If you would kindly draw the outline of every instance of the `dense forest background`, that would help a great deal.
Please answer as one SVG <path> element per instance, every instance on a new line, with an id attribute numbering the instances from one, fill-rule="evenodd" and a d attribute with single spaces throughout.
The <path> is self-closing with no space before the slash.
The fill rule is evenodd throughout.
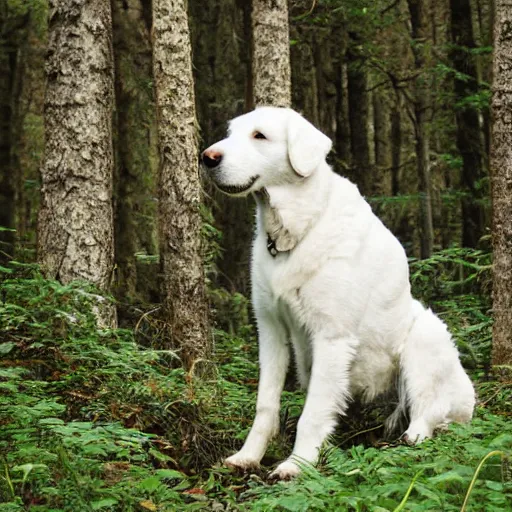
<path id="1" fill-rule="evenodd" d="M 403 243 L 411 257 L 429 257 L 433 251 L 454 246 L 488 248 L 490 230 L 489 163 L 489 115 L 492 20 L 489 1 L 369 2 L 349 0 L 342 2 L 291 2 L 290 9 L 292 104 L 335 142 L 331 160 L 334 170 L 355 182 L 380 216 Z M 158 157 L 154 83 L 152 78 L 151 5 L 141 0 L 112 2 L 115 73 L 115 185 L 116 295 L 119 299 L 150 298 L 157 284 L 144 267 L 148 256 L 158 254 L 155 212 Z M 39 171 L 44 151 L 43 116 L 48 5 L 43 1 L 14 2 L 4 0 L 2 32 L 2 226 L 16 228 L 16 253 L 34 258 L 40 180 Z M 203 148 L 224 137 L 227 120 L 254 108 L 252 95 L 250 2 L 188 2 L 198 123 Z M 249 204 L 227 200 L 208 190 L 217 227 L 223 232 L 218 280 L 228 289 L 247 293 L 248 244 L 252 231 Z"/>
<path id="2" fill-rule="evenodd" d="M 492 231 L 502 224 L 492 220 L 491 202 L 493 38 L 497 17 L 490 0 L 299 0 L 295 1 L 191 0 L 187 2 L 154 0 L 0 0 L 0 469 L 0 510 L 467 510 L 508 510 L 512 499 L 510 452 L 512 447 L 510 371 L 511 344 L 492 360 Z M 276 98 L 259 85 L 258 50 L 264 47 L 253 16 L 257 4 L 261 10 L 281 9 L 289 24 L 284 35 L 290 75 L 291 104 L 334 141 L 330 162 L 336 172 L 354 181 L 377 214 L 405 246 L 409 258 L 413 291 L 449 324 L 479 393 L 479 409 L 471 426 L 459 426 L 415 449 L 381 437 L 386 404 L 355 405 L 322 457 L 319 470 L 309 469 L 296 483 L 268 486 L 264 471 L 236 476 L 218 464 L 244 439 L 254 408 L 257 373 L 257 342 L 249 305 L 249 261 L 254 204 L 221 196 L 207 180 L 197 181 L 198 150 L 224 137 L 228 120 Z M 283 428 L 265 465 L 273 465 L 290 446 L 303 398 L 290 374 L 282 417 Z M 68 255 L 75 230 L 105 241 L 100 251 Z M 501 291 L 503 310 L 510 311 L 512 272 Z M 67 175 L 60 166 L 73 151 L 83 158 Z M 79 13 L 87 11 L 92 40 L 81 33 Z M 100 117 L 86 108 L 95 101 L 105 109 Z M 89 206 L 77 214 L 71 206 L 82 201 Z M 88 155 L 89 147 L 98 147 L 103 159 Z M 98 29 L 97 20 L 106 21 L 108 31 Z M 193 126 L 193 135 L 180 131 L 182 126 Z M 88 138 L 96 128 L 103 138 Z"/>

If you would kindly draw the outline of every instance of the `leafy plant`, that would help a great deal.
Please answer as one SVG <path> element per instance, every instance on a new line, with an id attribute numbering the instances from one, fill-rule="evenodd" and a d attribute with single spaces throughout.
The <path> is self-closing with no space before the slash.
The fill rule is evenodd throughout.
<path id="1" fill-rule="evenodd" d="M 221 459 L 241 446 L 253 418 L 258 375 L 256 334 L 249 322 L 247 298 L 221 290 L 210 290 L 217 299 L 218 328 L 214 331 L 217 374 L 210 382 L 199 382 L 181 370 L 176 353 L 137 345 L 132 329 L 98 330 L 91 308 L 98 292 L 83 283 L 64 285 L 43 279 L 36 266 L 13 262 L 0 270 L 0 498 L 2 511 L 39 510 L 43 511 L 100 510 L 110 511 L 223 510 L 348 510 L 360 511 L 437 510 L 504 510 L 512 495 L 510 456 L 512 445 L 512 392 L 509 385 L 485 380 L 490 347 L 489 280 L 490 256 L 484 251 L 453 248 L 422 261 L 410 260 L 414 293 L 433 306 L 451 326 L 466 364 L 474 369 L 480 400 L 476 417 L 470 425 L 452 425 L 449 430 L 415 448 L 379 439 L 382 404 L 369 405 L 362 414 L 344 418 L 329 447 L 324 450 L 318 468 L 305 467 L 302 477 L 291 483 L 268 484 L 265 469 L 250 475 L 239 475 L 218 464 Z M 282 429 L 263 462 L 266 469 L 289 454 L 305 394 L 293 390 L 292 376 L 283 395 Z"/>

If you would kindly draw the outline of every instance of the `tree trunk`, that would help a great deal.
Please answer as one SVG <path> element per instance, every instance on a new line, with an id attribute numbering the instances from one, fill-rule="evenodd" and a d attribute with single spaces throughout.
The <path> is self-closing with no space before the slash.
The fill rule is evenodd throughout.
<path id="1" fill-rule="evenodd" d="M 420 246 L 420 250 L 421 258 L 428 258 L 432 255 L 434 238 L 433 227 L 432 202 L 432 193 L 429 150 L 429 130 L 426 107 L 423 100 L 419 99 L 415 107 L 416 133 L 416 153 L 418 177 L 418 187 L 420 198 L 420 231 L 421 235 Z"/>
<path id="2" fill-rule="evenodd" d="M 328 29 L 317 29 L 313 41 L 313 56 L 315 65 L 314 68 L 316 72 L 316 82 L 318 113 L 318 122 L 317 127 L 330 138 L 334 141 L 336 133 L 337 97 L 335 63 L 343 53 L 343 48 L 339 46 L 338 41 L 334 41 L 332 31 Z"/>
<path id="3" fill-rule="evenodd" d="M 113 15 L 117 125 L 116 150 L 115 211 L 115 246 L 117 273 L 116 295 L 124 300 L 132 300 L 138 296 L 137 284 L 142 291 L 142 299 L 148 299 L 146 283 L 138 282 L 137 271 L 136 253 L 155 254 L 157 249 L 155 222 L 156 212 L 154 197 L 157 168 L 156 129 L 156 121 L 154 113 L 154 97 L 151 78 L 152 74 L 152 56 L 150 36 L 151 18 L 149 3 L 143 0 L 112 0 Z"/>
<path id="4" fill-rule="evenodd" d="M 396 99 L 393 105 L 391 116 L 391 195 L 395 196 L 401 193 L 400 178 L 402 163 L 402 146 L 403 142 L 402 131 L 402 120 L 403 98 L 401 92 L 395 92 Z"/>
<path id="5" fill-rule="evenodd" d="M 362 194 L 368 196 L 372 194 L 373 190 L 372 172 L 370 158 L 369 121 L 368 73 L 360 59 L 358 59 L 349 52 L 348 83 L 349 113 L 353 169 L 349 177 L 357 184 L 360 189 Z"/>
<path id="6" fill-rule="evenodd" d="M 184 0 L 153 0 L 153 68 L 155 84 L 160 158 L 159 193 L 159 215 L 160 257 L 163 280 L 164 307 L 170 334 L 168 345 L 180 349 L 183 362 L 192 371 L 196 364 L 209 358 L 211 350 L 210 336 L 208 330 L 208 307 L 206 299 L 204 273 L 201 248 L 201 232 L 202 222 L 200 213 L 201 199 L 198 165 L 198 152 L 190 40 L 187 13 Z"/>
<path id="7" fill-rule="evenodd" d="M 252 23 L 253 33 L 253 96 L 255 105 L 268 105 L 286 107 L 291 106 L 291 87 L 290 50 L 287 0 L 253 0 Z"/>
<path id="8" fill-rule="evenodd" d="M 31 6 L 28 11 L 26 26 L 18 37 L 19 42 L 16 74 L 13 87 L 16 92 L 12 99 L 13 117 L 11 131 L 12 144 L 11 151 L 10 173 L 14 180 L 15 198 L 15 218 L 17 246 L 16 258 L 32 258 L 32 251 L 35 245 L 40 197 L 39 188 L 40 170 L 44 152 L 44 122 L 43 118 L 45 87 L 45 61 L 47 37 L 47 18 Z"/>
<path id="9" fill-rule="evenodd" d="M 373 95 L 374 133 L 375 160 L 376 166 L 376 179 L 375 193 L 380 196 L 387 195 L 391 195 L 392 190 L 391 175 L 391 169 L 393 165 L 393 160 L 391 138 L 391 114 L 389 93 L 388 89 L 380 88 L 374 91 Z"/>
<path id="10" fill-rule="evenodd" d="M 348 65 L 342 58 L 336 67 L 336 86 L 337 94 L 336 117 L 336 133 L 334 145 L 337 157 L 337 167 L 340 174 L 345 175 L 347 169 L 350 169 L 352 164 L 351 137 L 350 129 L 349 112 L 348 85 Z M 340 52 L 344 56 L 346 52 L 346 41 L 343 37 L 344 45 L 340 48 Z"/>
<path id="11" fill-rule="evenodd" d="M 418 179 L 418 189 L 420 197 L 420 227 L 421 235 L 420 248 L 421 258 L 427 258 L 432 255 L 434 238 L 432 211 L 432 192 L 429 147 L 430 140 L 429 125 L 431 112 L 430 87 L 430 81 L 427 68 L 428 48 L 431 39 L 429 23 L 430 0 L 408 0 L 409 9 L 411 17 L 412 35 L 414 42 L 413 50 L 416 70 L 419 74 L 415 84 L 414 116 L 415 122 L 415 138 Z"/>
<path id="12" fill-rule="evenodd" d="M 311 122 L 316 126 L 319 126 L 319 121 L 317 71 L 315 62 L 314 45 L 314 30 L 309 27 L 297 26 L 290 26 L 290 38 L 297 42 L 290 49 L 290 60 L 292 83 L 292 103 L 295 109 L 299 111 Z"/>
<path id="13" fill-rule="evenodd" d="M 494 316 L 492 361 L 494 365 L 512 365 L 512 114 L 512 5 L 510 0 L 496 0 L 494 26 L 494 50 L 492 100 L 491 165 L 491 178 L 493 209 L 493 243 L 494 253 L 493 276 L 493 310 Z"/>
<path id="14" fill-rule="evenodd" d="M 479 113 L 470 103 L 463 101 L 470 96 L 475 96 L 479 91 L 475 58 L 468 50 L 475 48 L 472 26 L 470 0 L 451 0 L 451 27 L 453 47 L 451 57 L 454 67 L 459 74 L 455 78 L 454 82 L 456 123 L 457 127 L 457 148 L 463 159 L 462 174 L 462 185 L 466 196 L 462 198 L 463 246 L 476 247 L 485 230 L 485 213 L 482 203 L 484 198 L 487 194 L 482 182 L 484 176 L 482 139 L 480 125 Z M 459 77 L 464 74 L 464 78 Z"/>
<path id="15" fill-rule="evenodd" d="M 47 87 L 45 100 L 46 158 L 42 170 L 42 199 L 38 230 L 38 258 L 46 274 L 65 283 L 77 279 L 89 281 L 105 291 L 109 289 L 113 268 L 113 235 L 112 190 L 113 161 L 112 148 L 113 74 L 112 38 L 110 1 L 106 0 L 50 0 L 49 37 L 47 63 Z M 115 325 L 114 311 L 108 307 L 99 312 L 98 321 L 104 325 Z"/>
<path id="16" fill-rule="evenodd" d="M 11 140 L 13 116 L 12 99 L 15 78 L 17 58 L 17 48 L 13 41 L 8 39 L 7 28 L 8 6 L 3 1 L 0 7 L 0 35 L 2 39 L 0 49 L 0 264 L 4 263 L 12 257 L 14 249 L 14 233 L 9 229 L 14 229 L 14 210 L 15 200 L 11 161 L 12 140 Z"/>

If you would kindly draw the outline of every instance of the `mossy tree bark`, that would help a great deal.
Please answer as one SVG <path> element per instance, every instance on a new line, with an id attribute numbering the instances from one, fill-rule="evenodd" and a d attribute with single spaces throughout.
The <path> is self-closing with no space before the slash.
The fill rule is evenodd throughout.
<path id="1" fill-rule="evenodd" d="M 491 167 L 491 178 L 493 210 L 493 244 L 494 252 L 493 275 L 493 312 L 494 316 L 492 361 L 494 365 L 512 365 L 512 113 L 512 2 L 508 0 L 496 0 L 494 26 L 494 52 L 492 98 Z"/>
<path id="2" fill-rule="evenodd" d="M 45 127 L 46 131 L 45 160 L 41 170 L 42 184 L 38 232 L 38 258 L 46 274 L 65 283 L 77 279 L 86 280 L 105 290 L 109 289 L 113 268 L 113 229 L 112 196 L 113 157 L 112 146 L 112 117 L 114 96 L 111 9 L 109 0 L 51 0 L 49 4 L 49 37 L 46 67 L 47 85 L 45 100 Z M 98 316 L 99 324 L 115 325 L 114 309 L 110 307 L 101 307 Z"/>
<path id="3" fill-rule="evenodd" d="M 170 346 L 179 349 L 185 366 L 194 370 L 196 363 L 209 359 L 211 346 L 208 324 L 208 310 L 205 291 L 205 282 L 201 246 L 201 232 L 202 222 L 200 213 L 201 195 L 198 167 L 198 149 L 194 91 L 188 18 L 184 0 L 153 0 L 153 70 L 155 83 L 160 159 L 159 190 L 159 225 L 161 270 L 163 274 L 164 309 L 171 336 L 167 341 Z"/>
<path id="4" fill-rule="evenodd" d="M 288 13 L 288 5 L 287 0 L 253 0 L 252 22 L 253 52 L 252 68 L 253 72 L 253 94 L 255 106 L 268 105 L 284 107 L 291 107 L 291 85 L 290 52 Z"/>

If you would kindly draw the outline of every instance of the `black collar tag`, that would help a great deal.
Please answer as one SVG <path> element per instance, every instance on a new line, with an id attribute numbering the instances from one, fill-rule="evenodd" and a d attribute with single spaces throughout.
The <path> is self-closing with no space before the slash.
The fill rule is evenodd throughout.
<path id="1" fill-rule="evenodd" d="M 278 254 L 278 251 L 276 247 L 276 241 L 271 238 L 269 234 L 267 236 L 267 249 L 271 256 L 274 257 Z"/>

